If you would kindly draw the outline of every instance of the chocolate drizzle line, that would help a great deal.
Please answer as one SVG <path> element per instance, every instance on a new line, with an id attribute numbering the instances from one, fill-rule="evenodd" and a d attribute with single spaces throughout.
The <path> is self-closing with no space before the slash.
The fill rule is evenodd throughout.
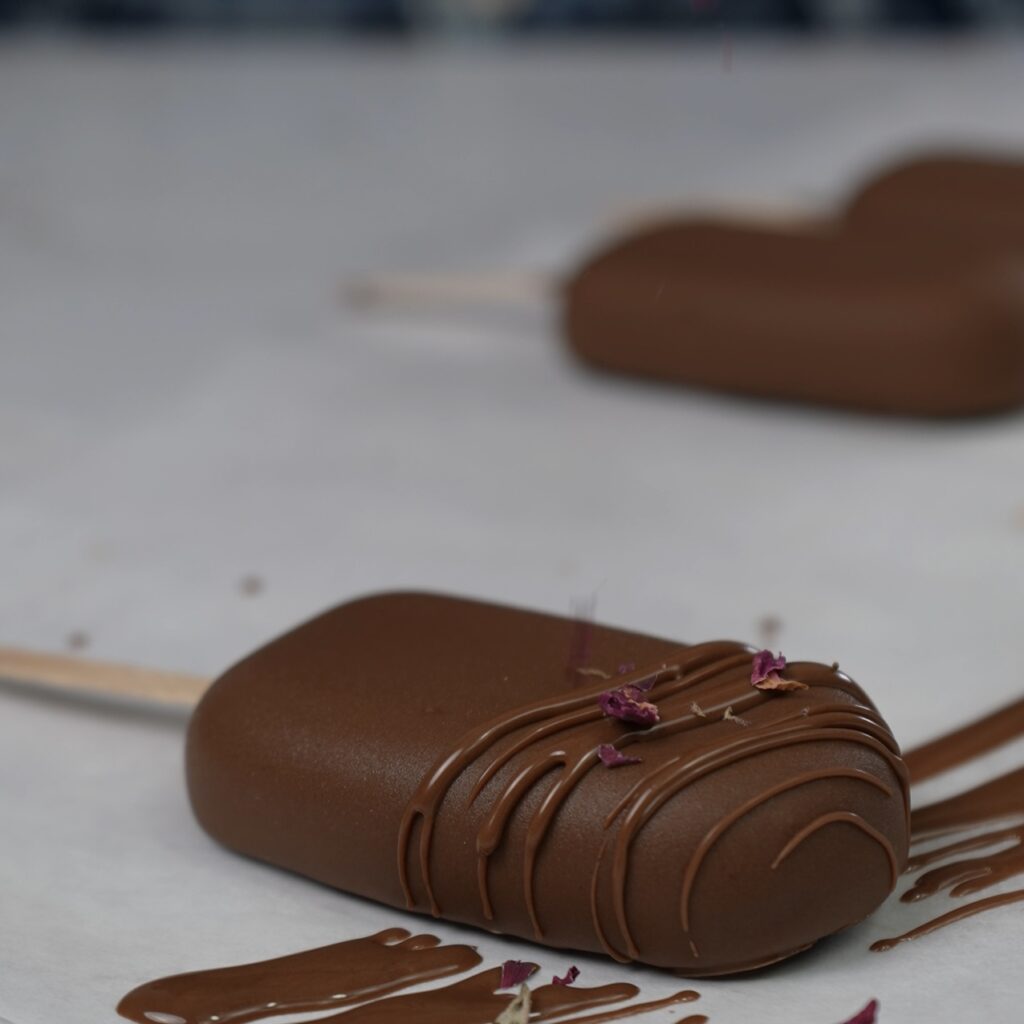
<path id="1" fill-rule="evenodd" d="M 1006 825 L 1007 819 L 1024 817 L 1024 767 L 1008 773 L 952 797 L 912 811 L 912 838 L 915 842 L 967 829 L 985 823 L 1005 822 L 1003 826 L 911 856 L 906 869 L 912 873 L 944 861 L 953 860 L 921 874 L 901 897 L 904 902 L 917 902 L 947 889 L 952 897 L 974 895 L 1024 872 L 1024 822 Z M 1024 733 L 1024 699 L 913 750 L 907 756 L 914 782 L 929 778 L 1001 745 Z M 1024 900 L 1024 889 L 989 896 L 955 908 L 899 936 L 877 941 L 870 947 L 874 951 L 883 951 L 979 913 Z M 977 857 L 959 857 L 968 852 L 979 852 Z"/>
<path id="2" fill-rule="evenodd" d="M 605 952 L 620 962 L 640 957 L 627 917 L 626 888 L 632 844 L 645 825 L 668 802 L 699 779 L 752 756 L 803 743 L 845 741 L 865 746 L 885 759 L 899 781 L 909 815 L 908 778 L 895 741 L 875 711 L 861 703 L 861 692 L 848 678 L 834 670 L 814 686 L 847 692 L 857 703 L 836 702 L 805 706 L 797 696 L 765 693 L 749 685 L 754 649 L 732 642 L 714 642 L 681 649 L 669 662 L 615 677 L 621 685 L 650 685 L 647 698 L 658 704 L 663 720 L 652 728 L 626 730 L 603 716 L 596 697 L 608 687 L 602 679 L 526 706 L 470 730 L 425 775 L 405 809 L 398 836 L 398 873 L 408 908 L 417 909 L 409 863 L 414 858 L 431 913 L 441 916 L 431 877 L 431 848 L 438 812 L 454 782 L 481 760 L 469 801 L 479 801 L 499 772 L 522 754 L 523 762 L 495 796 L 476 839 L 478 889 L 482 912 L 489 921 L 495 918 L 488 886 L 488 859 L 501 845 L 521 802 L 544 778 L 555 776 L 527 824 L 523 858 L 523 900 L 538 941 L 545 935 L 534 897 L 534 878 L 538 856 L 557 811 L 598 761 L 597 747 L 612 740 L 618 750 L 637 744 L 658 744 L 682 733 L 694 732 L 695 745 L 654 768 L 637 768 L 638 780 L 604 820 L 607 835 L 592 871 L 590 898 L 594 932 Z M 844 776 L 891 793 L 887 786 L 867 773 L 824 768 L 766 792 L 722 820 L 705 836 L 683 874 L 680 908 L 683 931 L 689 932 L 689 901 L 702 861 L 724 831 L 760 804 L 788 788 Z M 895 883 L 900 861 L 889 840 L 856 814 L 826 815 L 800 830 L 775 858 L 774 868 L 816 830 L 837 824 L 855 827 L 882 847 Z M 719 731 L 701 739 L 730 706 L 737 715 L 778 700 L 791 702 L 793 713 L 737 731 L 724 742 Z M 608 935 L 599 913 L 599 892 L 607 875 L 622 952 Z M 410 857 L 417 824 L 419 828 L 415 858 Z"/>
<path id="3" fill-rule="evenodd" d="M 917 784 L 998 747 L 1024 733 L 1024 697 L 961 728 L 911 750 L 905 757 L 912 781 Z"/>
<path id="4" fill-rule="evenodd" d="M 1014 903 L 1024 901 L 1024 890 L 1015 890 L 1010 892 L 985 898 L 956 908 L 909 931 L 895 937 L 877 941 L 870 946 L 871 951 L 876 952 L 887 951 L 902 943 L 916 939 L 955 922 L 988 910 Z"/>
<path id="5" fill-rule="evenodd" d="M 475 951 L 464 945 L 445 946 L 433 935 L 410 936 L 405 929 L 390 929 L 370 936 L 267 961 L 169 977 L 140 986 L 123 998 L 117 1009 L 120 1015 L 140 1024 L 242 1024 L 301 1012 L 341 1010 L 316 1020 L 324 1024 L 490 1024 L 515 997 L 513 992 L 499 990 L 502 970 L 497 966 L 427 991 L 394 995 L 400 989 L 470 969 L 481 961 Z M 565 1024 L 597 1024 L 696 1000 L 699 994 L 688 989 L 656 1001 L 619 1006 L 639 994 L 636 986 L 626 982 L 596 987 L 546 985 L 533 989 L 531 1022 L 557 1018 Z M 566 1015 L 604 1006 L 613 1008 L 583 1017 Z M 704 1017 L 690 1017 L 690 1024 L 706 1021 Z"/>

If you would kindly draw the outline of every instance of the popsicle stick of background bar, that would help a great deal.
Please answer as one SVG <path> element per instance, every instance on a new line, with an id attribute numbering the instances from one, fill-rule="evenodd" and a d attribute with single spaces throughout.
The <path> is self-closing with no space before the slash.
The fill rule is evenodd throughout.
<path id="1" fill-rule="evenodd" d="M 560 273 L 528 270 L 407 272 L 385 270 L 352 277 L 341 284 L 340 295 L 343 304 L 361 308 L 388 307 L 427 307 L 448 309 L 484 306 L 523 307 L 557 299 L 565 278 Z M 687 219 L 724 221 L 731 224 L 770 229 L 801 231 L 814 230 L 828 223 L 826 210 L 807 205 L 765 201 L 740 202 L 715 198 L 685 204 L 649 203 L 623 207 L 614 212 L 601 224 L 599 234 L 605 236 L 625 235 L 666 222 Z"/>
<path id="2" fill-rule="evenodd" d="M 0 647 L 0 679 L 24 686 L 44 688 L 82 694 L 134 699 L 187 708 L 193 708 L 211 681 L 198 676 L 47 653 Z"/>

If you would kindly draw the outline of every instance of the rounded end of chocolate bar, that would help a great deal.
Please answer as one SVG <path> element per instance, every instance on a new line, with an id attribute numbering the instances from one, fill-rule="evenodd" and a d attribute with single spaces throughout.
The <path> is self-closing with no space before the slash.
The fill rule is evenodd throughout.
<path id="1" fill-rule="evenodd" d="M 1005 153 L 923 152 L 915 156 L 877 170 L 856 188 L 847 205 L 844 215 L 845 224 L 854 229 L 884 230 L 893 235 L 908 231 L 934 237 L 943 235 L 963 242 L 1019 248 L 1024 239 L 1024 162 Z"/>

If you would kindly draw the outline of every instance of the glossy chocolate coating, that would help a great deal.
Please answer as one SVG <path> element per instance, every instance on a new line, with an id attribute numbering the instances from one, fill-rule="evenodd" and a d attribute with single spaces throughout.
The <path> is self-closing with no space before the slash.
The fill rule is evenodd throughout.
<path id="1" fill-rule="evenodd" d="M 564 330 L 573 352 L 588 364 L 602 369 L 739 394 L 909 415 L 948 416 L 979 414 L 1015 407 L 1024 401 L 1024 302 L 1003 254 L 971 246 L 930 245 L 915 239 L 910 232 L 780 231 L 695 220 L 663 224 L 619 241 L 590 259 L 567 284 Z"/>
<path id="2" fill-rule="evenodd" d="M 205 830 L 229 847 L 358 895 L 556 946 L 595 951 L 700 975 L 746 970 L 781 959 L 866 916 L 889 894 L 905 862 L 908 838 L 906 771 L 890 732 L 862 691 L 839 671 L 815 663 L 792 663 L 785 673 L 810 687 L 795 693 L 766 693 L 751 686 L 752 649 L 726 642 L 690 646 L 614 629 L 581 626 L 567 619 L 441 596 L 397 592 L 353 601 L 302 625 L 234 666 L 211 687 L 192 717 L 187 744 L 187 777 L 194 810 Z M 647 730 L 603 716 L 596 698 L 607 688 L 648 681 L 662 719 Z M 596 757 L 601 744 L 614 744 L 643 763 L 611 769 Z"/>
<path id="3" fill-rule="evenodd" d="M 846 227 L 859 231 L 869 230 L 895 236 L 911 234 L 935 244 L 959 247 L 970 245 L 1009 250 L 1024 254 L 1024 162 L 1010 157 L 981 157 L 967 154 L 947 153 L 920 156 L 886 168 L 861 185 L 848 204 L 845 215 Z"/>

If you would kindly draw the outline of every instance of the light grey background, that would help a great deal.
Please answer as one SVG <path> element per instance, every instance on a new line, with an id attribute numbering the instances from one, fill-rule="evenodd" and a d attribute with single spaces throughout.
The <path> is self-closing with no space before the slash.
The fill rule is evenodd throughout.
<path id="1" fill-rule="evenodd" d="M 89 654 L 208 674 L 322 606 L 371 590 L 417 585 L 560 611 L 595 594 L 600 620 L 695 641 L 721 636 L 756 640 L 761 617 L 778 615 L 786 654 L 839 662 L 868 687 L 906 744 L 1019 695 L 1024 555 L 1024 424 L 1018 416 L 968 424 L 917 424 L 755 404 L 592 376 L 571 365 L 558 344 L 554 309 L 417 315 L 344 310 L 336 298 L 344 275 L 367 270 L 563 269 L 622 205 L 709 195 L 825 204 L 898 146 L 954 139 L 1012 146 L 1022 138 L 1020 45 L 996 41 L 816 47 L 737 39 L 726 71 L 721 45 L 537 46 L 506 51 L 280 45 L 105 47 L 44 42 L 0 47 L 0 643 L 60 650 L 74 632 L 87 634 Z M 401 916 L 236 859 L 211 845 L 191 823 L 179 774 L 183 719 L 0 690 L 0 1012 L 16 1024 L 110 1024 L 117 996 L 148 976 L 299 949 L 398 922 Z M 897 903 L 819 952 L 751 980 L 700 984 L 714 1024 L 787 1021 L 832 1024 L 879 995 L 885 1023 L 1018 1019 L 1024 987 L 1014 974 L 1024 918 L 1014 907 L 880 957 L 865 946 L 944 909 L 939 898 L 911 909 Z M 530 946 L 479 939 L 488 955 L 537 955 Z M 587 982 L 624 972 L 585 958 Z M 652 997 L 675 983 L 637 968 Z M 251 574 L 264 582 L 256 595 L 239 586 Z M 541 953 L 545 971 L 568 959 Z"/>

